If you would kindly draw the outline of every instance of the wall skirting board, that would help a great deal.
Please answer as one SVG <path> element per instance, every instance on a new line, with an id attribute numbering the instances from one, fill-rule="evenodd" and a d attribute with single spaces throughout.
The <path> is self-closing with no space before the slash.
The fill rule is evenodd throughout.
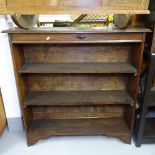
<path id="1" fill-rule="evenodd" d="M 11 118 L 7 118 L 8 128 L 8 129 L 10 132 L 14 131 L 12 132 L 17 131 L 23 131 L 23 127 L 22 118 L 20 117 L 15 117 Z"/>

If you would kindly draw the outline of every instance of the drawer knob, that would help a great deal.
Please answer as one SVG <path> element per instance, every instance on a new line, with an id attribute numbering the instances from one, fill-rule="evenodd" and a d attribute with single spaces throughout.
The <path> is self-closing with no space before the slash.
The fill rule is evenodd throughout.
<path id="1" fill-rule="evenodd" d="M 78 35 L 77 38 L 80 39 L 84 39 L 88 37 L 82 35 Z"/>

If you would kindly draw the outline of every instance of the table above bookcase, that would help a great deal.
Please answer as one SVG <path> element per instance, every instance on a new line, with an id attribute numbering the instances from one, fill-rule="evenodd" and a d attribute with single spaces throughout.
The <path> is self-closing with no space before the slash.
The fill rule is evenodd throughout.
<path id="1" fill-rule="evenodd" d="M 12 14 L 16 13 L 25 14 L 69 14 L 96 13 L 117 14 L 149 14 L 148 5 L 149 7 L 149 0 L 32 0 L 0 0 L 0 14 Z"/>

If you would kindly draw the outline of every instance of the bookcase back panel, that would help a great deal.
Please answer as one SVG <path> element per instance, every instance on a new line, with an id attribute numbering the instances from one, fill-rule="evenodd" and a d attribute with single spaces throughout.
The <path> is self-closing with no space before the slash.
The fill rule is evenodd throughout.
<path id="1" fill-rule="evenodd" d="M 39 119 L 67 119 L 88 118 L 101 118 L 118 117 L 122 117 L 124 116 L 125 106 L 121 105 L 109 105 L 111 106 L 106 105 L 104 106 L 68 106 L 70 107 L 62 106 L 46 106 L 32 107 L 33 114 L 33 118 L 34 120 Z"/>
<path id="2" fill-rule="evenodd" d="M 110 44 L 105 45 L 101 44 L 100 45 L 92 44 L 90 45 L 86 44 L 81 45 L 77 44 L 73 45 L 49 45 L 51 44 L 43 45 L 37 45 L 37 48 L 34 44 L 32 45 L 27 45 L 25 46 L 23 45 L 24 54 L 25 58 L 25 62 L 53 62 L 60 63 L 74 62 L 128 62 L 128 61 L 130 58 L 131 53 L 132 49 L 132 46 L 127 44 L 120 45 L 118 44 L 108 45 Z"/>
<path id="3" fill-rule="evenodd" d="M 125 76 L 107 75 L 76 75 L 78 74 L 72 75 L 51 75 L 47 74 L 49 75 L 32 75 L 28 76 L 29 90 L 32 91 L 62 91 L 81 90 L 125 90 L 126 88 L 128 78 Z"/>

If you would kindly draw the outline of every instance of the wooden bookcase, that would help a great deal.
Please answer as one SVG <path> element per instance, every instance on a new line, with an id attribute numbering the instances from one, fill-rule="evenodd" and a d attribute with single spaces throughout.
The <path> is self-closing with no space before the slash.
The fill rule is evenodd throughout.
<path id="1" fill-rule="evenodd" d="M 4 32 L 9 34 L 15 73 L 18 90 L 26 133 L 29 147 L 39 140 L 47 138 L 51 136 L 80 135 L 105 135 L 119 138 L 126 143 L 130 143 L 135 109 L 140 72 L 142 61 L 143 51 L 146 32 L 151 32 L 148 29 L 102 30 L 89 29 L 85 30 L 74 28 L 55 28 L 51 29 L 35 29 L 29 30 L 11 29 Z"/>

